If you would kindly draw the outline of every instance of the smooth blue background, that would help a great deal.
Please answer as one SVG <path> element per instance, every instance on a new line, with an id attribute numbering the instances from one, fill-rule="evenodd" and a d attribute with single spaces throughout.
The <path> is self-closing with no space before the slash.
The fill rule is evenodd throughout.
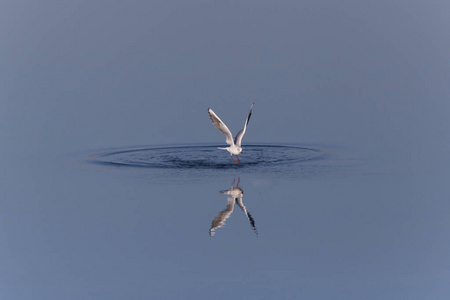
<path id="1" fill-rule="evenodd" d="M 449 206 L 449 159 L 450 67 L 448 1 L 212 1 L 3 1 L 0 13 L 0 236 L 0 295 L 2 299 L 248 299 L 448 299 L 450 269 Z M 89 154 L 105 150 L 145 145 L 203 143 L 224 143 L 224 137 L 212 126 L 205 110 L 211 106 L 235 133 L 240 130 L 251 102 L 256 104 L 244 143 L 292 143 L 321 146 L 333 150 L 341 168 L 334 172 L 290 177 L 263 171 L 251 175 L 240 169 L 233 174 L 216 172 L 207 177 L 181 171 L 170 173 L 154 170 L 102 168 L 85 163 Z M 237 209 L 212 240 L 207 234 L 211 221 L 226 205 L 226 197 L 218 193 L 239 176 L 245 193 L 244 202 L 255 218 L 260 235 L 256 238 L 243 214 Z"/>

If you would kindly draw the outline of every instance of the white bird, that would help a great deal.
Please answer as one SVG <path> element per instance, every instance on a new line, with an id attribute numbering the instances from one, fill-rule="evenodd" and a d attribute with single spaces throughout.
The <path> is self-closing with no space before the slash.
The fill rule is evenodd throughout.
<path id="1" fill-rule="evenodd" d="M 233 161 L 235 163 L 234 159 L 232 155 L 236 155 L 239 164 L 240 162 L 238 157 L 242 152 L 241 143 L 244 133 L 245 135 L 246 128 L 252 114 L 252 110 L 254 103 L 252 103 L 251 107 L 245 122 L 243 129 L 239 131 L 234 139 L 233 138 L 232 134 L 228 128 L 222 120 L 216 115 L 212 109 L 208 108 L 208 112 L 211 120 L 214 125 L 218 130 L 226 135 L 226 143 L 230 145 L 229 147 L 223 148 L 218 147 L 218 149 L 227 150 L 230 154 Z"/>
<path id="2" fill-rule="evenodd" d="M 216 216 L 213 220 L 209 231 L 211 236 L 215 236 L 215 230 L 225 225 L 225 221 L 229 218 L 233 211 L 235 203 L 240 207 L 246 216 L 250 223 L 256 235 L 258 235 L 254 220 L 250 214 L 247 210 L 244 204 L 242 198 L 245 192 L 239 187 L 240 179 L 239 177 L 236 187 L 234 187 L 235 179 L 234 179 L 230 189 L 228 190 L 223 190 L 219 192 L 222 194 L 231 195 L 227 199 L 227 207 Z"/>

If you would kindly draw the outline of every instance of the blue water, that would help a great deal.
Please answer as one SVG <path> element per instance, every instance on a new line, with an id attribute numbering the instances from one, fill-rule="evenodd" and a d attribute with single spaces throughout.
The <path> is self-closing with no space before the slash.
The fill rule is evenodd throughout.
<path id="1" fill-rule="evenodd" d="M 16 299 L 138 299 L 145 298 L 190 299 L 207 298 L 226 299 L 230 297 L 241 299 L 293 299 L 300 297 L 367 299 L 380 299 L 380 295 L 400 295 L 414 300 L 447 289 L 445 282 L 439 280 L 447 275 L 448 240 L 445 236 L 449 205 L 444 195 L 442 177 L 427 178 L 404 168 L 400 169 L 379 159 L 373 160 L 347 152 L 341 147 L 316 147 L 296 145 L 260 144 L 244 146 L 240 164 L 234 164 L 226 151 L 216 149 L 216 145 L 135 147 L 59 155 L 41 153 L 31 160 L 22 159 L 11 170 L 9 177 L 17 180 L 6 189 L 14 187 L 16 191 L 3 199 L 1 210 L 4 246 L 2 250 L 3 272 L 10 275 L 2 281 L 1 292 Z M 238 186 L 243 194 L 238 197 L 225 193 Z"/>
<path id="2" fill-rule="evenodd" d="M 450 69 L 448 1 L 374 1 L 369 4 L 359 1 L 152 1 L 63 1 L 3 1 L 0 16 L 1 55 L 0 62 L 0 300 L 242 299 L 447 300 L 450 294 L 450 159 L 450 125 Z M 235 165 L 227 152 L 216 148 L 225 144 L 225 137 L 211 122 L 206 109 L 212 108 L 234 134 L 242 129 L 251 103 L 255 103 L 242 143 L 244 151 Z"/>
<path id="3" fill-rule="evenodd" d="M 265 170 L 263 168 L 272 166 L 280 168 L 281 173 L 283 166 L 290 165 L 290 169 L 293 169 L 295 165 L 299 165 L 306 162 L 319 160 L 326 154 L 327 150 L 309 147 L 276 145 L 253 145 L 245 147 L 245 155 L 243 155 L 246 159 L 241 162 L 233 159 L 226 159 L 225 151 L 218 151 L 219 145 L 206 145 L 198 146 L 180 146 L 152 147 L 133 149 L 124 149 L 107 151 L 91 155 L 93 163 L 97 163 L 122 166 L 155 168 L 160 169 L 170 168 L 183 169 L 207 169 L 242 168 L 251 166 L 260 169 L 260 172 Z"/>

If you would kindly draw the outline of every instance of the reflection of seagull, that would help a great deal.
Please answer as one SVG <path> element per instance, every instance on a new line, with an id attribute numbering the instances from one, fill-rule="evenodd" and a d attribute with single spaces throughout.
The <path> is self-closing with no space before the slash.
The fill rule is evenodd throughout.
<path id="1" fill-rule="evenodd" d="M 224 148 L 218 148 L 229 152 L 232 159 L 235 164 L 235 162 L 232 155 L 235 154 L 238 160 L 238 164 L 240 162 L 238 157 L 242 152 L 241 143 L 244 133 L 245 135 L 246 128 L 251 116 L 254 103 L 250 106 L 250 110 L 245 122 L 243 129 L 238 132 L 234 140 L 232 134 L 228 128 L 222 120 L 214 113 L 212 109 L 208 108 L 208 111 L 210 118 L 217 129 L 226 135 L 226 143 L 231 146 Z"/>
<path id="2" fill-rule="evenodd" d="M 238 177 L 238 182 L 234 188 L 233 186 L 235 179 L 233 181 L 231 188 L 228 190 L 223 190 L 219 193 L 230 195 L 227 199 L 227 207 L 222 211 L 213 219 L 210 230 L 210 236 L 214 236 L 215 230 L 222 227 L 233 211 L 235 202 L 240 207 L 245 214 L 249 221 L 256 235 L 258 235 L 254 220 L 244 205 L 242 200 L 243 194 L 243 190 L 239 186 L 240 179 Z"/>

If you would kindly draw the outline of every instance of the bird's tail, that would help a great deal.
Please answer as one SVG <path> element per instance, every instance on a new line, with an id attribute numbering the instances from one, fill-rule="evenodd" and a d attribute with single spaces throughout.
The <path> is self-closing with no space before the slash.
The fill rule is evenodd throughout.
<path id="1" fill-rule="evenodd" d="M 218 147 L 216 148 L 223 150 L 228 150 L 228 148 L 224 148 Z"/>

